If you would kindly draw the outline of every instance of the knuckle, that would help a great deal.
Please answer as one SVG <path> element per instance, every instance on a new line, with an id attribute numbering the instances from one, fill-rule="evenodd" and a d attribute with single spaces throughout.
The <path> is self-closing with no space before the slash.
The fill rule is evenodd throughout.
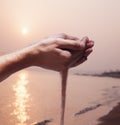
<path id="1" fill-rule="evenodd" d="M 64 58 L 65 60 L 69 60 L 71 57 L 72 56 L 70 52 L 66 51 L 64 53 Z"/>
<path id="2" fill-rule="evenodd" d="M 65 39 L 67 35 L 64 33 L 60 33 L 59 35 L 63 38 Z"/>
<path id="3" fill-rule="evenodd" d="M 61 41 L 61 38 L 55 38 L 54 43 L 57 45 L 59 45 Z"/>
<path id="4" fill-rule="evenodd" d="M 63 52 L 59 53 L 62 59 L 62 60 L 66 61 L 70 59 L 72 55 L 70 52 L 66 51 L 61 51 Z"/>

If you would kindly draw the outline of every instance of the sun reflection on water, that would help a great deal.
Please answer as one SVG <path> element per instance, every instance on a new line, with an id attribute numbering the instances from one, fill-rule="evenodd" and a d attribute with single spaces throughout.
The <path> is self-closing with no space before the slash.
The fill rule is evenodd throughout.
<path id="1" fill-rule="evenodd" d="M 16 125 L 26 125 L 26 122 L 29 118 L 29 116 L 27 112 L 28 106 L 27 104 L 29 99 L 29 94 L 27 90 L 27 85 L 29 82 L 27 79 L 28 74 L 26 73 L 28 72 L 23 72 L 19 74 L 19 80 L 17 82 L 13 87 L 13 89 L 15 93 L 15 101 L 14 105 L 15 107 L 13 113 L 17 118 L 18 122 Z"/>

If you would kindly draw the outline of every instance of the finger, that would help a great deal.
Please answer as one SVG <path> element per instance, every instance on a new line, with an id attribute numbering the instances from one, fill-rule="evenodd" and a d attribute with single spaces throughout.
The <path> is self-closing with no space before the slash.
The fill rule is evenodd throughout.
<path id="1" fill-rule="evenodd" d="M 80 41 L 81 46 L 83 46 L 83 48 L 87 48 L 87 44 L 89 41 L 88 37 L 83 37 Z"/>
<path id="2" fill-rule="evenodd" d="M 84 41 L 89 42 L 89 38 L 86 36 L 84 37 L 79 41 Z"/>
<path id="3" fill-rule="evenodd" d="M 75 64 L 75 63 L 81 59 L 81 61 L 83 57 L 83 53 L 81 56 L 81 53 L 74 53 L 74 55 L 73 53 L 71 57 L 68 65 L 69 65 L 70 68 L 71 66 L 71 65 Z"/>
<path id="4" fill-rule="evenodd" d="M 81 63 L 83 63 L 83 61 L 82 60 L 84 60 L 85 59 L 86 60 L 87 58 L 92 52 L 94 50 L 91 48 L 86 49 L 83 53 L 76 52 L 72 53 L 72 58 L 71 58 L 71 62 L 73 62 L 73 64 L 77 62 L 77 59 L 80 62 L 81 59 Z M 83 59 L 83 58 L 85 58 Z M 74 61 L 73 61 L 74 60 Z"/>
<path id="5" fill-rule="evenodd" d="M 88 56 L 92 53 L 93 49 L 92 48 L 88 48 L 90 49 L 87 49 L 83 55 L 84 56 L 88 57 L 86 56 Z"/>
<path id="6" fill-rule="evenodd" d="M 86 61 L 88 56 L 92 53 L 93 49 L 92 51 L 92 48 L 90 48 L 84 51 L 86 52 L 81 56 L 83 57 L 78 57 L 81 55 L 74 57 L 74 61 L 71 61 L 72 63 L 71 62 L 70 67 L 73 67 L 78 65 Z"/>
<path id="7" fill-rule="evenodd" d="M 59 55 L 65 59 L 69 59 L 68 60 L 71 58 L 72 54 L 68 51 L 59 49 L 60 48 L 56 48 L 55 50 Z"/>
<path id="8" fill-rule="evenodd" d="M 75 41 L 79 40 L 79 38 L 74 36 L 66 35 L 66 38 L 64 39 L 75 40 L 77 40 Z"/>
<path id="9" fill-rule="evenodd" d="M 68 35 L 64 33 L 59 33 L 61 34 L 52 35 L 51 37 L 55 38 L 59 38 L 72 40 L 76 40 L 76 41 L 80 39 L 77 37 Z"/>
<path id="10" fill-rule="evenodd" d="M 57 48 L 68 50 L 82 50 L 83 49 L 83 45 L 78 42 L 74 40 L 70 40 L 66 39 L 57 38 Z"/>
<path id="11" fill-rule="evenodd" d="M 94 41 L 90 40 L 91 41 L 87 42 L 87 46 L 86 44 L 87 48 L 89 48 L 94 46 Z"/>
<path id="12" fill-rule="evenodd" d="M 79 38 L 74 36 L 68 35 L 63 33 L 59 33 L 61 34 L 58 34 L 59 39 L 60 38 L 72 40 L 77 40 L 75 41 L 79 40 Z"/>
<path id="13" fill-rule="evenodd" d="M 74 67 L 79 65 L 86 61 L 88 59 L 85 57 L 81 58 L 83 59 L 80 58 L 71 64 L 70 67 Z"/>

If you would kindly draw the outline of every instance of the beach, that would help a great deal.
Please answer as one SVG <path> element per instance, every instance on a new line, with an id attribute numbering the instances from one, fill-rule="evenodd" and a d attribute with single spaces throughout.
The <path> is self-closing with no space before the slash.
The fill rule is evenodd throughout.
<path id="1" fill-rule="evenodd" d="M 46 120 L 52 120 L 48 125 L 59 125 L 60 121 L 60 115 L 61 93 L 61 82 L 59 73 L 55 72 L 41 70 L 29 70 L 23 70 L 13 75 L 4 81 L 0 85 L 0 93 L 1 91 L 0 98 L 1 98 L 0 105 L 0 118 L 1 124 L 8 125 L 28 125 Z M 119 108 L 114 107 L 120 102 L 120 80 L 118 79 L 103 77 L 83 76 L 75 75 L 70 72 L 68 78 L 66 97 L 65 120 L 65 125 L 80 125 L 78 124 L 87 125 L 107 125 L 106 121 L 107 117 L 111 119 L 115 113 L 111 111 L 115 109 L 119 112 Z M 113 119 L 113 124 L 108 125 L 117 125 Z M 112 117 L 108 117 L 109 112 L 113 113 L 109 115 Z M 104 122 L 100 124 L 100 121 Z"/>

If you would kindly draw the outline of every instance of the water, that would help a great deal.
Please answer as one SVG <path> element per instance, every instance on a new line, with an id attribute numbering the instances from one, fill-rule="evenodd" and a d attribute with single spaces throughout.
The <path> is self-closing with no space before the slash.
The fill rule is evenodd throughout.
<path id="1" fill-rule="evenodd" d="M 60 109 L 61 99 L 61 81 L 59 75 L 59 73 L 48 71 L 50 72 L 46 72 L 42 71 L 42 72 L 27 70 L 23 70 L 23 71 L 16 73 L 0 84 L 0 124 L 5 125 L 29 125 L 46 120 L 48 120 L 52 119 L 53 120 L 47 124 L 50 125 L 59 125 L 60 121 L 60 115 L 61 107 Z M 67 85 L 66 101 L 65 120 L 64 118 L 65 125 L 96 125 L 97 121 L 98 118 L 108 113 L 113 107 L 118 102 L 120 102 L 120 80 L 118 79 L 109 78 L 105 77 L 104 78 L 100 77 L 81 76 L 73 75 L 70 72 L 69 75 Z M 88 112 L 76 116 L 74 115 L 87 107 L 89 107 L 97 105 L 98 103 L 103 104 L 105 104 L 104 105 L 97 108 Z"/>

